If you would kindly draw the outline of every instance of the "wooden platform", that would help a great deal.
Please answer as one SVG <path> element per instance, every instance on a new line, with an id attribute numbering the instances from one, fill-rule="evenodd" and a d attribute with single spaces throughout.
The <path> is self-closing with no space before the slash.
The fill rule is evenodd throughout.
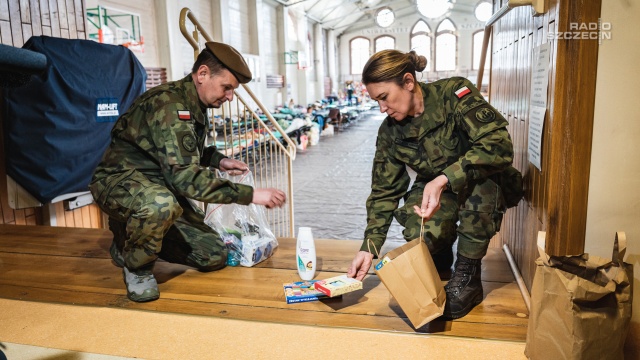
<path id="1" fill-rule="evenodd" d="M 127 300 L 120 268 L 115 267 L 107 252 L 113 235 L 106 230 L 7 225 L 0 225 L 0 297 L 6 299 L 109 307 L 210 316 L 256 321 L 392 331 L 407 333 L 424 333 L 489 339 L 525 341 L 527 321 L 527 310 L 501 249 L 491 249 L 483 263 L 484 301 L 465 317 L 455 321 L 435 321 L 416 331 L 375 274 L 368 275 L 364 282 L 364 290 L 345 295 L 341 298 L 308 303 L 286 304 L 282 288 L 283 283 L 299 280 L 295 266 L 295 250 L 294 239 L 280 238 L 280 246 L 272 258 L 252 268 L 229 267 L 217 272 L 201 273 L 185 266 L 159 261 L 154 271 L 160 285 L 161 298 L 153 302 L 140 304 Z M 316 240 L 318 263 L 317 278 L 326 278 L 345 272 L 360 245 L 360 241 Z M 386 244 L 383 253 L 400 244 Z"/>

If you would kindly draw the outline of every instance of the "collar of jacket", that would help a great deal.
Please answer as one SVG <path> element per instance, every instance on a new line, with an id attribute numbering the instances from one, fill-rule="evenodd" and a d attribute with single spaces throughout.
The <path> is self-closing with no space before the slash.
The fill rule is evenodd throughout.
<path id="1" fill-rule="evenodd" d="M 389 117 L 388 116 L 388 121 L 396 124 L 400 126 L 407 126 L 407 130 L 403 131 L 405 138 L 414 138 L 419 139 L 432 130 L 440 126 L 446 119 L 446 113 L 445 108 L 446 104 L 442 100 L 442 96 L 437 93 L 437 89 L 433 86 L 429 84 L 419 82 L 423 97 L 424 109 L 422 114 L 417 117 L 408 117 L 399 122 Z M 443 112 L 441 114 L 437 112 Z"/>
<path id="2" fill-rule="evenodd" d="M 193 81 L 192 76 L 193 75 L 189 74 L 177 82 L 184 95 L 184 99 L 186 100 L 184 104 L 187 108 L 193 115 L 195 121 L 205 126 L 206 107 L 203 106 L 203 105 L 199 99 L 194 82 Z"/>

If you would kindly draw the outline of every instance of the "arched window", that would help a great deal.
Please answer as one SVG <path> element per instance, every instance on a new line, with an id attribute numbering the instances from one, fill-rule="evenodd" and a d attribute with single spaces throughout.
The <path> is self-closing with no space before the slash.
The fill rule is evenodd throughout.
<path id="1" fill-rule="evenodd" d="M 473 34 L 473 42 L 472 40 L 473 45 L 472 52 L 473 59 L 472 70 L 478 70 L 479 68 L 481 58 L 482 46 L 484 34 L 484 30 L 479 30 Z M 488 48 L 485 60 L 485 64 L 484 68 L 487 69 L 489 68 L 489 50 Z"/>
<path id="2" fill-rule="evenodd" d="M 432 59 L 432 37 L 431 31 L 426 22 L 419 20 L 414 26 L 411 31 L 410 44 L 410 49 L 416 51 L 417 54 L 425 56 L 427 59 L 427 66 L 424 71 L 428 71 L 431 69 Z"/>
<path id="3" fill-rule="evenodd" d="M 384 50 L 391 49 L 395 49 L 395 38 L 392 37 L 387 35 L 383 35 L 375 39 L 375 52 L 378 52 Z"/>
<path id="4" fill-rule="evenodd" d="M 457 66 L 457 55 L 456 51 L 457 45 L 457 37 L 455 33 L 456 29 L 455 25 L 449 19 L 445 19 L 438 25 L 436 36 L 436 50 L 435 67 L 436 71 L 444 71 L 455 70 Z"/>
<path id="5" fill-rule="evenodd" d="M 361 74 L 364 66 L 368 60 L 370 56 L 370 40 L 366 38 L 362 37 L 357 37 L 352 39 L 350 43 L 351 74 Z"/>

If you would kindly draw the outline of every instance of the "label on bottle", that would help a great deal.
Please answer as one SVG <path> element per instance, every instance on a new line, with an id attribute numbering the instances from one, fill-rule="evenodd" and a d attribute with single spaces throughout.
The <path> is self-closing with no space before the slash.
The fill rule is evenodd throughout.
<path id="1" fill-rule="evenodd" d="M 300 256 L 298 256 L 298 270 L 303 272 L 306 271 L 304 262 L 302 260 Z"/>

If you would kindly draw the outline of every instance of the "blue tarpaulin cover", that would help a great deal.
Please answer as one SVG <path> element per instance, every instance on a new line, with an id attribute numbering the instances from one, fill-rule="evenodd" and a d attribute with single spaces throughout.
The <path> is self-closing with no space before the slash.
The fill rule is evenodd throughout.
<path id="1" fill-rule="evenodd" d="M 29 39 L 23 48 L 44 54 L 48 60 L 46 70 L 43 74 L 34 76 L 26 86 L 5 90 L 5 114 L 4 121 L 6 173 L 42 203 L 46 203 L 58 196 L 73 192 L 88 191 L 88 185 L 94 170 L 110 141 L 110 132 L 114 123 L 145 89 L 146 72 L 133 53 L 126 47 L 102 44 L 87 40 L 74 40 L 37 36 Z"/>

